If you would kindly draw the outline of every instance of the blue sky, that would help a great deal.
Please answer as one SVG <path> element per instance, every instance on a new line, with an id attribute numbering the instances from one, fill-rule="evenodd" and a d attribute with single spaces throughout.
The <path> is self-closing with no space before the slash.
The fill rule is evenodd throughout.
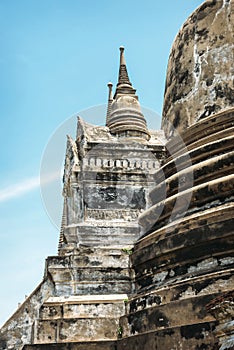
<path id="1" fill-rule="evenodd" d="M 52 180 L 55 164 L 62 164 L 67 132 L 75 136 L 75 122 L 77 113 L 94 106 L 106 104 L 107 95 L 107 84 L 109 80 L 115 84 L 117 79 L 119 56 L 119 46 L 124 45 L 130 79 L 137 90 L 141 104 L 161 114 L 167 62 L 172 42 L 180 27 L 193 10 L 201 4 L 203 0 L 147 0 L 143 1 L 123 0 L 114 1 L 98 0 L 12 0 L 6 1 L 0 0 L 0 92 L 1 100 L 0 201 L 0 259 L 1 277 L 0 300 L 0 325 L 4 322 L 24 299 L 42 279 L 45 259 L 48 255 L 56 255 L 59 232 L 54 223 L 52 211 L 59 217 L 62 202 L 60 181 L 56 186 Z M 88 121 L 95 124 L 102 124 L 106 121 L 102 109 L 95 108 L 81 115 Z M 43 187 L 45 204 L 42 199 L 39 181 L 41 161 L 45 172 L 52 176 Z M 150 128 L 160 128 L 160 118 L 150 119 L 149 124 Z M 51 147 L 54 151 L 54 158 L 46 158 Z M 58 196 L 53 197 L 55 190 Z"/>

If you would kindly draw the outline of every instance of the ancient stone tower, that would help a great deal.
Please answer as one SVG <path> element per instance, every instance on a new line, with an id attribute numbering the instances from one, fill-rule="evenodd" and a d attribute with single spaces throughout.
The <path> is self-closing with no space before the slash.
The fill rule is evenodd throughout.
<path id="1" fill-rule="evenodd" d="M 120 64 L 118 81 L 114 95 L 110 84 L 105 128 L 94 126 L 79 119 L 76 140 L 68 137 L 64 173 L 64 206 L 58 256 L 47 258 L 43 281 L 5 324 L 0 331 L 0 349 L 29 350 L 53 349 L 88 350 L 196 350 L 233 349 L 234 344 L 233 277 L 233 130 L 234 126 L 233 85 L 234 68 L 233 63 L 234 44 L 233 40 L 234 0 L 206 1 L 189 17 L 175 39 L 170 55 L 166 83 L 162 127 L 161 131 L 149 131 L 138 98 L 129 78 L 124 57 L 124 50 L 120 47 Z"/>

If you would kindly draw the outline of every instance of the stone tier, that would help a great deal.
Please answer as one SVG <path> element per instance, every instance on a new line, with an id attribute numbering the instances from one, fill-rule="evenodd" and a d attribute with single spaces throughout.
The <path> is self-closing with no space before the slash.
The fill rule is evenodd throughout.
<path id="1" fill-rule="evenodd" d="M 126 315 L 120 318 L 120 328 L 122 331 L 122 337 L 127 339 L 119 343 L 126 344 L 128 337 L 128 342 L 129 348 L 140 349 L 140 344 L 144 344 L 151 340 L 153 346 L 149 349 L 160 349 L 163 343 L 166 349 L 212 349 L 216 341 L 213 334 L 208 333 L 213 330 L 216 323 L 214 319 L 206 310 L 206 305 L 223 291 L 232 289 L 234 281 L 233 273 L 234 269 L 226 270 L 204 275 L 181 281 L 169 286 L 163 286 L 150 292 L 131 298 L 127 306 Z M 148 349 L 145 344 L 141 349 Z M 136 344 L 135 347 L 131 344 Z"/>
<path id="2" fill-rule="evenodd" d="M 222 294 L 222 291 L 229 290 L 233 287 L 234 281 L 233 273 L 234 268 L 226 271 L 221 271 L 186 279 L 168 286 L 163 286 L 147 293 L 143 293 L 130 299 L 126 309 L 126 315 L 121 317 L 120 322 L 121 336 L 123 339 L 118 342 L 118 350 L 123 350 L 126 345 L 131 349 L 138 350 L 145 349 L 171 349 L 175 350 L 208 349 L 216 350 L 217 340 L 213 332 L 217 324 L 213 317 L 206 310 L 206 305 L 218 295 Z"/>
<path id="3" fill-rule="evenodd" d="M 163 286 L 152 291 L 149 291 L 136 296 L 132 297 L 126 305 L 126 311 L 130 314 L 141 311 L 148 308 L 165 305 L 175 301 L 180 301 L 184 299 L 195 297 L 200 297 L 209 293 L 213 294 L 218 293 L 222 290 L 223 291 L 228 291 L 230 287 L 234 282 L 233 269 L 230 269 L 226 271 L 220 271 L 182 280 L 175 283 L 173 285 Z"/>
<path id="4" fill-rule="evenodd" d="M 174 222 L 167 226 L 162 228 L 146 237 L 137 243 L 132 257 L 132 261 L 136 276 L 136 289 L 141 293 L 145 290 L 171 284 L 181 280 L 217 271 L 225 270 L 234 266 L 233 208 L 233 204 L 229 203 L 219 207 L 215 211 L 213 208 L 205 210 L 198 217 L 196 213 L 190 216 Z"/>
<path id="5" fill-rule="evenodd" d="M 131 281 L 131 270 L 129 266 L 129 252 L 131 248 L 127 247 L 122 249 L 104 249 L 83 247 L 78 249 L 71 256 L 61 256 L 49 257 L 47 260 L 47 266 L 46 270 L 53 282 L 56 296 L 62 296 L 95 294 L 111 294 L 128 293 L 132 290 Z"/>
<path id="6" fill-rule="evenodd" d="M 41 307 L 39 313 L 39 318 L 34 322 L 32 336 L 32 344 L 48 344 L 72 342 L 76 342 L 109 341 L 117 339 L 119 319 L 125 312 L 125 301 L 128 296 L 124 294 L 118 295 L 93 295 L 65 297 L 50 297 Z"/>
<path id="7" fill-rule="evenodd" d="M 162 329 L 158 329 L 157 331 L 151 331 L 143 333 L 138 334 L 130 337 L 121 339 L 117 343 L 117 350 L 133 349 L 136 350 L 163 350 L 161 349 L 170 350 L 182 350 L 218 350 L 218 346 L 215 338 L 212 333 L 215 327 L 215 322 L 201 322 L 197 324 L 185 325 L 181 327 L 174 327 Z"/>
<path id="8" fill-rule="evenodd" d="M 90 220 L 89 222 L 88 219 L 85 223 L 81 223 L 77 225 L 77 230 L 80 244 L 92 247 L 118 247 L 119 249 L 123 249 L 131 245 L 139 239 L 140 235 L 140 230 L 139 226 L 135 223 L 129 221 L 128 223 L 124 222 L 117 222 L 114 224 L 110 221 Z"/>
<path id="9" fill-rule="evenodd" d="M 185 146 L 188 151 L 216 141 L 220 139 L 228 138 L 229 136 L 233 135 L 233 119 L 234 107 L 229 109 L 221 112 L 211 116 L 204 118 L 198 122 L 193 125 L 182 134 L 182 140 L 178 135 L 170 139 L 170 140 L 167 144 L 167 149 L 173 153 L 173 158 L 185 152 Z M 168 163 L 172 159 L 172 155 L 168 154 L 166 161 Z"/>

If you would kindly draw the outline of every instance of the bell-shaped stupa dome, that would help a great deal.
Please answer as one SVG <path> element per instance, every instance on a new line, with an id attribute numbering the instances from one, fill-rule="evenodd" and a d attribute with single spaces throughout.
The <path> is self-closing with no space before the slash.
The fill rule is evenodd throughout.
<path id="1" fill-rule="evenodd" d="M 162 126 L 167 137 L 173 136 L 175 129 L 180 133 L 201 120 L 214 114 L 228 109 L 234 106 L 234 88 L 233 84 L 234 70 L 234 44 L 233 40 L 234 36 L 234 1 L 226 0 L 220 1 L 206 1 L 194 11 L 184 24 L 176 37 L 172 47 L 169 59 L 167 72 L 163 112 Z"/>

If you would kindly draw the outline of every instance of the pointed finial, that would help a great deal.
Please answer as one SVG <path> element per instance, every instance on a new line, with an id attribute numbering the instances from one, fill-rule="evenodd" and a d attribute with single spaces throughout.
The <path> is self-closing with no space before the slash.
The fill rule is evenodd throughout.
<path id="1" fill-rule="evenodd" d="M 122 46 L 121 45 L 119 49 L 120 51 L 120 65 L 126 65 L 126 63 L 124 55 L 124 47 Z"/>
<path id="2" fill-rule="evenodd" d="M 107 85 L 109 89 L 108 98 L 107 112 L 106 117 L 106 123 L 107 127 L 109 123 L 109 117 L 111 109 L 111 106 L 113 99 L 112 89 L 113 85 L 110 81 Z"/>
<path id="3" fill-rule="evenodd" d="M 113 100 L 112 89 L 113 85 L 110 81 L 107 85 L 109 89 L 108 101 L 111 100 Z"/>
<path id="4" fill-rule="evenodd" d="M 124 55 L 124 47 L 122 46 L 120 46 L 120 62 L 119 69 L 118 82 L 116 88 L 115 94 L 114 95 L 114 99 L 116 99 L 116 97 L 119 93 L 122 94 L 135 95 L 136 90 L 133 88 L 128 75 L 125 58 Z"/>

